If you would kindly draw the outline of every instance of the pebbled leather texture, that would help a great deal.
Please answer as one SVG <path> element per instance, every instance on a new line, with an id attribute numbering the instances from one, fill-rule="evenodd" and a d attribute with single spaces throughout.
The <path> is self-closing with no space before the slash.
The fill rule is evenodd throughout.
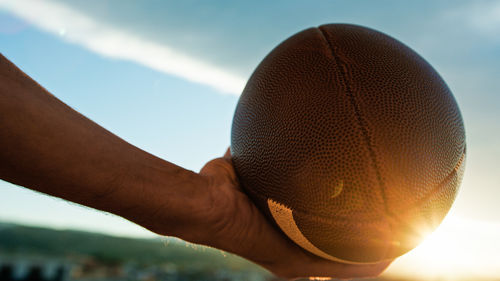
<path id="1" fill-rule="evenodd" d="M 293 218 L 304 236 L 316 247 L 337 258 L 350 262 L 369 263 L 400 256 L 417 245 L 423 233 L 436 228 L 448 211 L 456 196 L 463 174 L 465 158 L 465 132 L 459 108 L 450 90 L 436 71 L 420 56 L 402 43 L 382 33 L 365 27 L 343 24 L 329 24 L 299 32 L 286 40 L 268 54 L 251 76 L 240 98 L 234 115 L 231 136 L 231 151 L 236 172 L 243 188 L 265 214 L 272 220 L 266 203 L 269 198 L 293 210 Z"/>

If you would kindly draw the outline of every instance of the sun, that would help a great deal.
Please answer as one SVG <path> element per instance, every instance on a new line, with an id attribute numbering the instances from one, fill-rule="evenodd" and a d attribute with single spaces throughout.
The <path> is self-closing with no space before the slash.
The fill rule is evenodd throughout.
<path id="1" fill-rule="evenodd" d="M 500 276 L 500 260 L 498 259 L 500 251 L 500 244 L 497 239 L 500 235 L 500 225 L 496 224 L 462 219 L 455 216 L 448 216 L 438 228 L 437 230 L 427 235 L 424 241 L 412 251 L 395 261 L 386 274 L 400 276 L 421 278 L 425 280 L 489 280 Z M 423 228 L 422 233 L 429 232 Z"/>

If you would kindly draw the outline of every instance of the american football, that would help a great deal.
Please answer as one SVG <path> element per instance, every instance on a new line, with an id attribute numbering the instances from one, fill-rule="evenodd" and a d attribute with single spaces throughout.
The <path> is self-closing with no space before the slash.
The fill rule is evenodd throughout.
<path id="1" fill-rule="evenodd" d="M 449 88 L 432 66 L 408 46 L 385 34 L 366 27 L 344 24 L 328 24 L 304 30 L 287 39 L 271 51 L 254 71 L 242 93 L 234 115 L 231 136 L 231 152 L 238 177 L 244 189 L 261 210 L 284 234 L 307 251 L 326 259 L 348 263 L 372 263 L 397 257 L 411 250 L 423 239 L 420 229 L 434 230 L 446 215 L 455 198 L 463 175 L 466 150 L 464 124 L 457 104 Z"/>

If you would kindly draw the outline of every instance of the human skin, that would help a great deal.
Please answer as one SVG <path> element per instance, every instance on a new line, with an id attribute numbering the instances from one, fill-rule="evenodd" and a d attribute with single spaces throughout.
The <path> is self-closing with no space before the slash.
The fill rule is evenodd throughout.
<path id="1" fill-rule="evenodd" d="M 239 255 L 260 265 L 279 276 L 291 279 L 314 276 L 340 278 L 344 279 L 379 275 L 389 265 L 390 261 L 365 265 L 349 265 L 326 260 L 310 254 L 292 242 L 266 219 L 240 188 L 231 160 L 229 149 L 223 157 L 209 161 L 198 174 L 161 159 L 128 143 L 69 107 L 47 91 L 0 54 L 0 178 L 17 185 L 120 216 L 160 235 L 174 236 L 190 242 L 210 246 Z"/>

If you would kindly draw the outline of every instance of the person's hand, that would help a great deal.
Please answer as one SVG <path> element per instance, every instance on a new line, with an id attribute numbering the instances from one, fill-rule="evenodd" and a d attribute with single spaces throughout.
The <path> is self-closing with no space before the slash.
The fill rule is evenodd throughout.
<path id="1" fill-rule="evenodd" d="M 188 241 L 208 245 L 237 254 L 261 265 L 278 275 L 286 277 L 317 276 L 352 277 L 378 275 L 389 263 L 366 266 L 352 266 L 326 261 L 305 252 L 289 240 L 269 223 L 239 187 L 229 153 L 225 157 L 210 161 L 198 174 L 152 155 L 126 142 L 63 103 L 0 54 L 0 179 L 34 190 L 123 217 L 161 235 L 175 236 Z"/>
<path id="2" fill-rule="evenodd" d="M 0 179 L 34 190 L 123 217 L 161 235 L 175 236 L 188 241 L 208 245 L 237 254 L 261 265 L 278 275 L 286 277 L 331 276 L 343 278 L 378 275 L 389 263 L 365 266 L 345 265 L 324 260 L 304 251 L 289 240 L 269 223 L 239 187 L 229 153 L 225 157 L 212 160 L 197 174 L 148 153 L 126 142 L 63 103 L 0 54 L 0 159 Z"/>
<path id="3" fill-rule="evenodd" d="M 262 266 L 278 276 L 290 279 L 304 277 L 329 277 L 342 279 L 377 276 L 388 267 L 390 261 L 366 265 L 356 265 L 344 264 L 323 259 L 307 252 L 294 243 L 272 225 L 250 200 L 240 187 L 232 163 L 229 149 L 223 157 L 215 159 L 207 163 L 199 173 L 207 179 L 214 211 L 209 213 L 209 222 L 207 232 L 211 236 L 201 243 L 237 254 Z"/>

